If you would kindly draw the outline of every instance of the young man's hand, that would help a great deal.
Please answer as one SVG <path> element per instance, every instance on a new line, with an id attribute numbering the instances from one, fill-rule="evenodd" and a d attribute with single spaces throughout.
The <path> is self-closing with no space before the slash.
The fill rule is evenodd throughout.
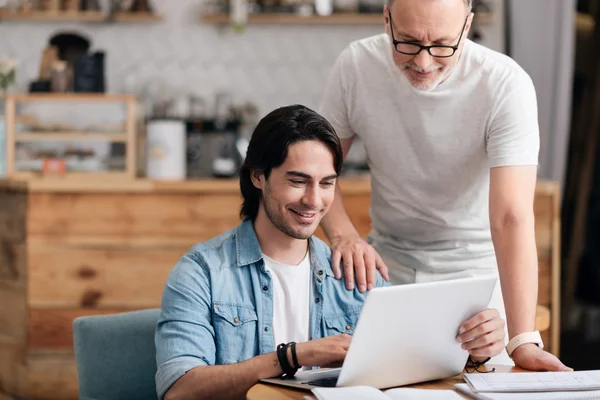
<path id="1" fill-rule="evenodd" d="M 505 338 L 505 322 L 500 317 L 500 315 L 496 309 L 486 309 L 464 323 L 459 328 L 459 334 L 456 339 L 462 344 L 462 348 L 468 351 L 474 361 L 481 361 L 489 357 L 493 357 L 498 355 L 503 351 L 505 344 L 504 340 Z"/>
<path id="2" fill-rule="evenodd" d="M 302 343 L 296 344 L 296 351 L 299 365 L 308 367 L 317 366 L 334 366 L 342 363 L 345 358 L 352 337 L 346 334 L 331 336 Z"/>

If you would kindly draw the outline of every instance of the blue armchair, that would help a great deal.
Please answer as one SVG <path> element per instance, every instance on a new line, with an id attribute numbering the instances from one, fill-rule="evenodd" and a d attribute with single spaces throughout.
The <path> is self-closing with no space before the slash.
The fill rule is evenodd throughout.
<path id="1" fill-rule="evenodd" d="M 111 315 L 79 317 L 73 321 L 75 355 L 77 366 L 80 399 L 85 400 L 156 399 L 155 376 L 157 369 L 156 365 L 154 335 L 160 312 L 159 308 Z"/>

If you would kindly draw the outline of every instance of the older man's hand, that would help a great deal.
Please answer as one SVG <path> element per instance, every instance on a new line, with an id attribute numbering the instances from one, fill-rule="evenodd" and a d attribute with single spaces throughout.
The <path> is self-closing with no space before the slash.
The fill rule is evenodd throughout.
<path id="1" fill-rule="evenodd" d="M 360 292 L 373 288 L 376 283 L 376 271 L 377 269 L 385 280 L 389 282 L 388 269 L 381 257 L 372 246 L 358 236 L 352 236 L 335 239 L 331 241 L 332 252 L 332 266 L 335 277 L 339 280 L 342 276 L 340 263 L 343 264 L 346 287 L 349 291 L 355 288 L 354 281 L 356 277 L 356 284 Z"/>
<path id="2" fill-rule="evenodd" d="M 474 361 L 481 361 L 489 357 L 493 357 L 498 355 L 504 350 L 505 323 L 496 309 L 486 309 L 464 323 L 459 328 L 459 334 L 456 339 L 462 344 L 462 348 L 468 351 L 471 357 Z"/>
<path id="3" fill-rule="evenodd" d="M 573 371 L 573 369 L 564 365 L 557 357 L 552 354 L 541 349 L 537 345 L 530 343 L 526 343 L 516 348 L 512 354 L 512 358 L 515 363 L 515 365 L 524 369 L 535 371 Z"/>

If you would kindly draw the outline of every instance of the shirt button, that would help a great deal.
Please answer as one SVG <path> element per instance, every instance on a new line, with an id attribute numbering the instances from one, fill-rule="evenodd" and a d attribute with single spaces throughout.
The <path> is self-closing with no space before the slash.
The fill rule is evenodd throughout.
<path id="1" fill-rule="evenodd" d="M 320 298 L 316 298 L 315 301 L 316 303 L 320 303 Z"/>
<path id="2" fill-rule="evenodd" d="M 351 330 L 351 326 L 350 325 L 346 325 L 345 329 L 347 330 Z"/>
<path id="3" fill-rule="evenodd" d="M 319 270 L 318 273 L 318 275 L 323 275 L 323 270 Z"/>
<path id="4" fill-rule="evenodd" d="M 263 287 L 263 291 L 268 291 L 268 289 L 269 289 L 267 285 L 266 285 L 264 286 Z"/>
<path id="5" fill-rule="evenodd" d="M 268 332 L 269 330 L 268 326 L 267 328 L 266 326 L 264 329 L 265 332 Z"/>
<path id="6" fill-rule="evenodd" d="M 233 322 L 234 320 L 234 323 L 238 323 L 239 322 L 239 318 L 235 317 L 237 318 L 234 318 Z"/>

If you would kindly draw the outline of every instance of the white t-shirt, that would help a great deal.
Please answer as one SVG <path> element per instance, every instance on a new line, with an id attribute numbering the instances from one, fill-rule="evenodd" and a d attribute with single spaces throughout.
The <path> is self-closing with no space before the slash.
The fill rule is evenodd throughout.
<path id="1" fill-rule="evenodd" d="M 309 251 L 299 265 L 288 265 L 277 262 L 263 254 L 266 270 L 271 272 L 273 296 L 273 331 L 275 346 L 281 343 L 287 343 L 293 341 L 300 343 L 309 341 L 310 311 L 311 273 Z"/>
<path id="2" fill-rule="evenodd" d="M 496 264 L 489 223 L 489 168 L 501 166 L 538 165 L 539 133 L 535 88 L 528 74 L 507 56 L 466 40 L 461 57 L 448 78 L 436 88 L 428 92 L 415 90 L 393 62 L 388 35 L 382 34 L 351 43 L 341 54 L 333 67 L 320 110 L 323 116 L 330 121 L 341 138 L 360 137 L 366 149 L 372 184 L 371 214 L 373 225 L 372 238 L 390 251 L 399 264 L 421 271 L 448 272 L 476 268 L 495 268 Z"/>

